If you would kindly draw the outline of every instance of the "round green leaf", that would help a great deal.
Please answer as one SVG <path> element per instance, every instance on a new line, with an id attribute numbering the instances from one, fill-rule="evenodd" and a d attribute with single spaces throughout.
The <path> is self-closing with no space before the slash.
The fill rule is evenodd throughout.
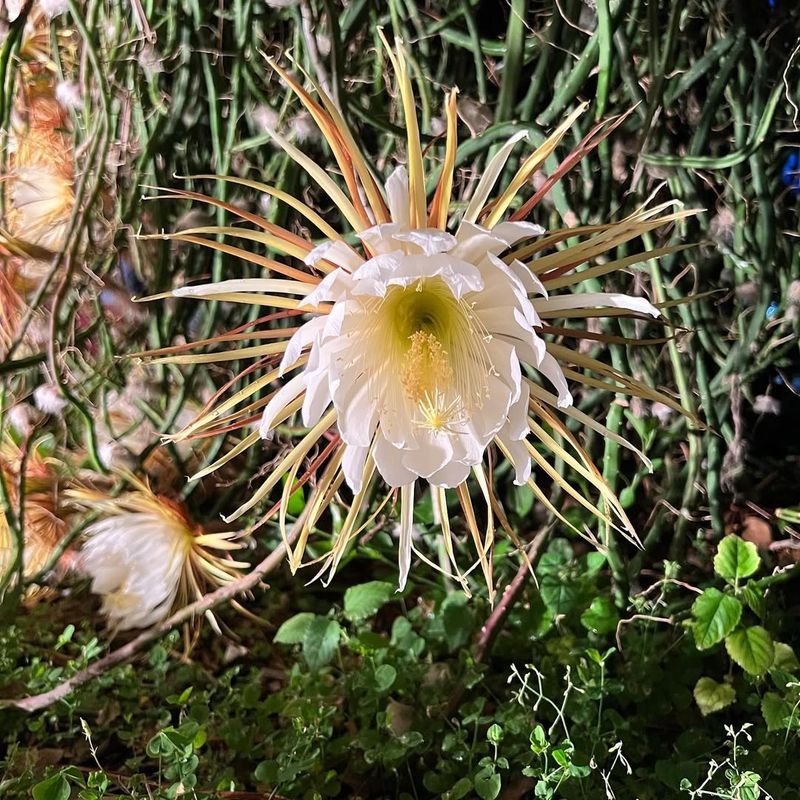
<path id="1" fill-rule="evenodd" d="M 71 790 L 69 784 L 64 776 L 60 772 L 45 780 L 40 782 L 33 787 L 32 794 L 34 800 L 68 800 L 71 794 Z"/>
<path id="2" fill-rule="evenodd" d="M 780 642 L 774 642 L 775 653 L 774 660 L 772 667 L 787 673 L 793 673 L 800 670 L 800 663 L 790 645 Z"/>
<path id="3" fill-rule="evenodd" d="M 284 622 L 279 628 L 274 637 L 274 642 L 282 644 L 298 644 L 302 642 L 308 628 L 315 616 L 312 612 L 303 612 L 293 616 Z"/>
<path id="4" fill-rule="evenodd" d="M 396 668 L 389 664 L 384 664 L 377 667 L 374 674 L 376 687 L 380 692 L 387 691 L 395 682 L 397 674 Z"/>
<path id="5" fill-rule="evenodd" d="M 619 621 L 619 615 L 614 605 L 610 599 L 606 597 L 599 596 L 594 598 L 590 606 L 581 616 L 581 622 L 586 629 L 597 634 L 606 634 L 614 631 Z"/>
<path id="6" fill-rule="evenodd" d="M 474 776 L 474 787 L 477 794 L 482 800 L 494 800 L 499 795 L 501 788 L 501 779 L 500 775 L 496 773 L 492 767 L 484 767 Z"/>
<path id="7" fill-rule="evenodd" d="M 715 588 L 708 588 L 695 601 L 692 607 L 692 614 L 694 618 L 693 630 L 696 644 L 699 649 L 707 649 L 721 641 L 732 632 L 740 620 L 742 612 L 742 606 L 738 599 L 722 592 Z"/>
<path id="8" fill-rule="evenodd" d="M 338 622 L 317 616 L 313 619 L 307 629 L 303 641 L 302 655 L 310 668 L 316 670 L 328 664 L 333 658 L 338 646 L 341 630 Z"/>
<path id="9" fill-rule="evenodd" d="M 762 715 L 766 723 L 769 732 L 785 729 L 792 714 L 792 705 L 775 692 L 769 692 L 764 695 L 761 706 Z"/>
<path id="10" fill-rule="evenodd" d="M 754 675 L 759 675 L 763 673 L 772 665 L 774 658 L 774 644 L 768 632 L 761 625 L 737 630 L 725 639 L 726 648 L 731 658 L 747 672 Z"/>
<path id="11" fill-rule="evenodd" d="M 371 581 L 366 583 L 350 587 L 346 591 L 344 597 L 344 616 L 350 621 L 355 622 L 363 620 L 375 614 L 392 596 L 394 592 L 394 585 L 381 581 Z"/>
<path id="12" fill-rule="evenodd" d="M 759 566 L 760 561 L 756 547 L 752 542 L 747 542 L 735 535 L 728 535 L 720 542 L 717 554 L 714 559 L 714 567 L 717 574 L 732 582 L 739 579 L 745 578 L 755 573 Z"/>
<path id="13" fill-rule="evenodd" d="M 736 694 L 734 688 L 728 683 L 719 683 L 708 677 L 702 677 L 697 681 L 693 692 L 695 700 L 703 716 L 723 709 L 735 701 Z"/>

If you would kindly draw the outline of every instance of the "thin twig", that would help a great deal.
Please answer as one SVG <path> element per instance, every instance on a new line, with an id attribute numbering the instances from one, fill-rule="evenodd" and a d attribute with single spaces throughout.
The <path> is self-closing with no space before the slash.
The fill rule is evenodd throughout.
<path id="1" fill-rule="evenodd" d="M 508 615 L 519 597 L 529 577 L 543 550 L 543 545 L 549 533 L 550 528 L 545 528 L 534 539 L 530 548 L 530 553 L 522 560 L 514 578 L 506 587 L 500 600 L 491 613 L 486 623 L 481 630 L 474 655 L 476 662 L 483 662 L 489 653 L 498 635 L 502 629 Z"/>
<path id="2" fill-rule="evenodd" d="M 0 708 L 9 707 L 28 712 L 39 711 L 65 698 L 78 688 L 112 668 L 129 660 L 146 645 L 158 639 L 177 626 L 254 587 L 262 577 L 275 569 L 284 558 L 285 546 L 282 542 L 247 575 L 203 597 L 196 602 L 182 608 L 158 625 L 143 632 L 126 644 L 113 651 L 49 691 L 25 698 L 0 702 Z M 293 543 L 302 528 L 304 517 L 300 517 L 287 537 L 289 545 Z"/>

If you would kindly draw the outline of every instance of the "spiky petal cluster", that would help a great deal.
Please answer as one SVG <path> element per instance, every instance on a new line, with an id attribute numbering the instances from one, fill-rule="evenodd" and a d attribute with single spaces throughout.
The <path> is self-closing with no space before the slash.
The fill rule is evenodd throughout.
<path id="1" fill-rule="evenodd" d="M 224 585 L 236 577 L 239 569 L 248 565 L 229 559 L 226 553 L 241 546 L 233 541 L 234 533 L 208 533 L 190 522 L 183 507 L 170 499 L 154 494 L 145 483 L 128 476 L 135 489 L 116 497 L 90 489 L 71 490 L 66 494 L 76 504 L 100 513 L 100 518 L 87 527 L 80 555 L 80 567 L 92 580 L 92 592 L 103 596 L 102 609 L 113 629 L 123 630 L 148 627 L 164 619 L 173 608 L 183 606 L 203 596 L 206 591 Z"/>
<path id="2" fill-rule="evenodd" d="M 573 327 L 580 320 L 628 315 L 645 321 L 661 314 L 646 298 L 584 290 L 585 283 L 678 248 L 614 257 L 613 250 L 692 212 L 667 213 L 670 203 L 638 210 L 622 222 L 549 232 L 525 221 L 554 182 L 619 124 L 598 124 L 541 188 L 511 214 L 518 194 L 555 149 L 582 109 L 578 110 L 523 161 L 507 187 L 495 186 L 522 134 L 513 136 L 490 160 L 457 224 L 451 227 L 457 136 L 456 94 L 451 92 L 447 106 L 447 135 L 439 177 L 430 204 L 411 84 L 402 48 L 388 54 L 397 74 L 408 136 L 407 167 L 396 170 L 382 190 L 332 100 L 315 85 L 320 102 L 275 64 L 321 129 L 335 157 L 345 186 L 276 132 L 273 137 L 333 202 L 356 238 L 348 239 L 308 205 L 276 189 L 244 179 L 227 179 L 285 201 L 321 232 L 324 240 L 316 245 L 247 211 L 186 190 L 173 194 L 218 205 L 256 227 L 202 227 L 166 237 L 207 246 L 267 269 L 274 275 L 175 289 L 171 295 L 228 301 L 284 309 L 256 320 L 262 325 L 289 316 L 297 327 L 243 328 L 196 344 L 214 346 L 252 339 L 250 347 L 188 356 L 183 345 L 151 353 L 173 363 L 204 363 L 253 357 L 266 371 L 223 400 L 235 380 L 221 388 L 214 402 L 175 439 L 232 431 L 259 423 L 233 450 L 195 477 L 210 473 L 299 413 L 308 431 L 247 501 L 229 517 L 233 520 L 269 497 L 283 480 L 283 491 L 270 513 L 278 514 L 285 535 L 286 503 L 294 488 L 317 475 L 298 542 L 289 549 L 292 569 L 299 567 L 309 534 L 344 483 L 354 493 L 350 508 L 322 566 L 332 574 L 349 543 L 370 520 L 362 521 L 371 487 L 381 482 L 400 495 L 400 586 L 405 583 L 413 553 L 412 522 L 417 480 L 429 482 L 455 577 L 467 587 L 454 557 L 449 505 L 453 492 L 491 593 L 490 555 L 497 517 L 512 536 L 494 492 L 489 469 L 497 453 L 512 462 L 518 484 L 527 484 L 539 499 L 567 525 L 532 473 L 532 466 L 600 519 L 635 540 L 635 533 L 622 508 L 561 414 L 636 451 L 636 447 L 571 405 L 570 381 L 678 406 L 670 398 L 566 344 L 570 339 L 615 339 Z M 561 476 L 541 453 L 541 446 L 558 456 L 602 497 L 602 509 Z M 216 240 L 220 234 L 256 242 L 286 256 L 285 260 L 270 259 Z M 472 480 L 486 506 L 486 528 L 481 532 L 469 487 Z"/>

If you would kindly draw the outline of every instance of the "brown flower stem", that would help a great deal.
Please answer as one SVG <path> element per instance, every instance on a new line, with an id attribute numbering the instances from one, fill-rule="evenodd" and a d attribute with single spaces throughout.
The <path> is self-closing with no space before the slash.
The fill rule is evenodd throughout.
<path id="1" fill-rule="evenodd" d="M 524 557 L 513 579 L 506 587 L 500 599 L 482 628 L 475 648 L 474 659 L 476 663 L 482 663 L 486 661 L 499 634 L 501 632 L 511 610 L 521 595 L 525 586 L 544 550 L 544 546 L 551 532 L 549 527 L 540 531 L 533 540 Z M 443 708 L 443 715 L 448 718 L 459 705 L 467 688 L 463 684 L 459 684 L 455 691 L 447 701 Z"/>
<path id="2" fill-rule="evenodd" d="M 0 708 L 14 708 L 28 712 L 39 711 L 68 696 L 78 688 L 112 668 L 129 660 L 146 645 L 160 638 L 178 625 L 215 607 L 254 587 L 263 577 L 274 570 L 284 558 L 285 546 L 282 542 L 248 574 L 180 609 L 161 623 L 143 632 L 126 644 L 116 649 L 51 690 L 40 694 L 20 699 L 0 701 Z M 291 545 L 299 534 L 304 520 L 302 516 L 289 533 L 288 540 Z"/>
<path id="3" fill-rule="evenodd" d="M 493 610 L 480 633 L 474 655 L 476 662 L 483 662 L 490 652 L 498 635 L 501 631 L 511 610 L 521 594 L 543 550 L 543 545 L 549 534 L 549 529 L 543 529 L 534 539 L 526 556 L 522 561 L 513 580 L 507 585 L 498 603 Z"/>

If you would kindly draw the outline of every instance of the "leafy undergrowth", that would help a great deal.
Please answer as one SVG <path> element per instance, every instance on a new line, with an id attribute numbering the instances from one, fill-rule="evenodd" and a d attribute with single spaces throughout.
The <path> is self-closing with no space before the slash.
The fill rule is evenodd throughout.
<path id="1" fill-rule="evenodd" d="M 2 784 L 4 796 L 23 796 L 36 783 L 36 798 L 66 797 L 66 785 L 82 797 L 174 797 L 186 792 L 224 797 L 375 797 L 569 797 L 598 797 L 607 789 L 617 797 L 713 796 L 737 798 L 791 797 L 788 788 L 800 784 L 797 738 L 800 727 L 800 666 L 795 656 L 797 600 L 791 588 L 772 585 L 752 545 L 730 536 L 715 560 L 718 573 L 701 594 L 670 576 L 680 574 L 677 565 L 667 564 L 667 578 L 639 595 L 623 620 L 611 601 L 603 557 L 591 551 L 577 557 L 564 539 L 553 540 L 536 568 L 540 591 L 532 586 L 515 605 L 490 654 L 478 663 L 469 648 L 489 612 L 484 601 L 430 587 L 395 595 L 391 575 L 351 586 L 334 585 L 326 592 L 302 591 L 282 575 L 250 609 L 269 624 L 268 631 L 230 611 L 222 616 L 238 636 L 219 638 L 206 629 L 186 660 L 179 631 L 173 632 L 134 664 L 115 668 L 34 719 L 9 710 L 2 713 L 7 749 Z M 41 605 L 3 632 L 3 695 L 47 691 L 97 656 L 101 634 L 85 622 L 55 635 L 53 608 Z M 57 768 L 43 784 L 40 776 Z"/>
<path id="2" fill-rule="evenodd" d="M 43 800 L 190 797 L 615 798 L 792 798 L 800 785 L 800 601 L 797 590 L 800 442 L 800 288 L 798 268 L 798 70 L 790 61 L 800 15 L 795 3 L 746 1 L 492 2 L 305 2 L 278 9 L 258 1 L 105 4 L 89 0 L 61 18 L 102 71 L 68 57 L 54 66 L 85 92 L 70 118 L 86 181 L 83 202 L 97 207 L 85 263 L 62 293 L 54 330 L 60 368 L 74 393 L 64 411 L 40 423 L 48 451 L 70 454 L 75 473 L 99 463 L 97 437 L 114 399 L 127 394 L 152 426 L 152 437 L 131 455 L 138 470 L 185 410 L 196 409 L 232 375 L 222 368 L 157 367 L 150 375 L 155 391 L 132 393 L 142 368 L 126 355 L 236 327 L 254 319 L 247 310 L 181 300 L 133 306 L 129 295 L 153 294 L 206 277 L 248 276 L 248 266 L 221 253 L 138 240 L 132 235 L 212 223 L 207 211 L 184 197 L 142 203 L 143 186 L 175 187 L 179 175 L 215 172 L 266 181 L 332 214 L 306 176 L 270 143 L 268 127 L 276 125 L 326 167 L 332 158 L 263 59 L 290 51 L 312 73 L 320 65 L 379 175 L 404 159 L 397 100 L 385 91 L 378 25 L 409 42 L 426 147 L 435 145 L 444 90 L 458 84 L 463 142 L 458 154 L 457 192 L 465 192 L 495 146 L 523 127 L 547 134 L 583 99 L 590 107 L 565 140 L 562 159 L 599 118 L 634 110 L 616 132 L 554 189 L 535 221 L 549 228 L 623 218 L 651 197 L 672 197 L 703 212 L 639 243 L 648 249 L 698 241 L 697 248 L 637 267 L 634 285 L 667 309 L 670 338 L 657 348 L 610 348 L 603 358 L 654 387 L 664 388 L 709 426 L 694 429 L 677 413 L 584 388 L 575 395 L 578 408 L 645 449 L 654 471 L 592 432 L 582 440 L 632 519 L 645 548 L 617 542 L 545 475 L 541 485 L 571 523 L 611 546 L 597 553 L 514 487 L 507 467 L 493 471 L 494 488 L 522 542 L 545 537 L 535 570 L 486 643 L 484 627 L 492 614 L 485 588 L 470 578 L 471 599 L 423 562 L 415 562 L 407 590 L 396 594 L 396 542 L 388 515 L 349 552 L 329 587 L 280 569 L 243 601 L 249 615 L 227 607 L 215 611 L 221 628 L 178 629 L 34 715 L 0 706 L 0 797 Z M 35 603 L 4 605 L 0 638 L 0 699 L 46 693 L 132 636 L 110 637 L 86 581 L 74 576 Z M 295 430 L 283 431 L 218 477 L 185 485 L 183 462 L 167 448 L 173 475 L 162 488 L 187 502 L 197 522 L 212 524 L 243 500 Z M 47 381 L 47 341 L 0 364 L 4 407 Z M 245 206 L 305 233 L 282 203 L 261 203 L 256 192 L 195 177 L 187 187 Z M 513 546 L 503 542 L 493 554 L 498 603 L 520 564 Z M 431 554 L 439 547 L 430 502 L 424 494 L 414 521 Z M 260 527 L 245 558 L 255 564 L 281 540 L 273 524 Z M 334 504 L 310 555 L 323 555 L 342 514 Z M 9 72 L 0 109 L 5 124 L 14 105 L 14 78 Z M 229 437 L 194 455 L 208 463 L 234 440 Z M 583 492 L 585 482 L 560 461 L 554 468 Z M 612 336 L 638 334 L 628 323 L 601 331 Z M 288 516 L 301 514 L 306 495 L 294 494 Z M 13 46 L 3 46 L 3 64 L 15 65 Z M 455 524 L 456 537 L 469 549 L 465 527 Z M 628 291 L 628 276 L 609 287 Z"/>

